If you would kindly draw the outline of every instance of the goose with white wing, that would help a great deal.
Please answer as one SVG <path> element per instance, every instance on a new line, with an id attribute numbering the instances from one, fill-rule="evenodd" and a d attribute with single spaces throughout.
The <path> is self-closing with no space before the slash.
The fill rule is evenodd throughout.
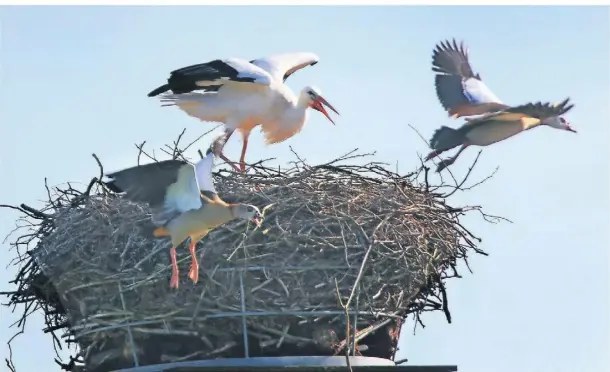
<path id="1" fill-rule="evenodd" d="M 114 192 L 124 192 L 126 198 L 132 201 L 149 203 L 152 213 L 152 221 L 156 228 L 153 232 L 154 237 L 170 236 L 172 246 L 170 250 L 172 269 L 170 288 L 179 288 L 179 274 L 176 256 L 176 247 L 190 237 L 189 249 L 192 261 L 189 277 L 196 284 L 199 276 L 199 266 L 195 252 L 196 244 L 211 230 L 234 219 L 252 220 L 259 226 L 263 218 L 257 206 L 245 204 L 229 204 L 220 199 L 215 189 L 212 173 L 215 157 L 224 143 L 220 141 L 213 144 L 204 157 L 195 166 L 183 160 L 169 160 L 133 167 L 106 175 L 110 180 L 103 182 Z"/>
<path id="2" fill-rule="evenodd" d="M 454 163 L 458 156 L 469 146 L 487 146 L 505 140 L 522 132 L 536 127 L 545 126 L 570 132 L 576 133 L 567 120 L 561 116 L 572 109 L 574 105 L 569 103 L 569 97 L 555 106 L 549 103 L 531 103 L 509 108 L 495 113 L 491 113 L 469 120 L 459 128 L 455 129 L 445 126 L 435 131 L 430 141 L 430 147 L 434 150 L 424 159 L 427 161 L 446 151 L 461 145 L 457 153 L 451 158 L 442 160 L 437 169 L 437 173 Z"/>

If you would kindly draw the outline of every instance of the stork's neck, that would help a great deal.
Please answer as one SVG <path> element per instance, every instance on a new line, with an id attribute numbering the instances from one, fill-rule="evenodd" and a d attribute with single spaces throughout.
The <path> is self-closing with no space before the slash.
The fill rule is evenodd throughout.
<path id="1" fill-rule="evenodd" d="M 311 99 L 309 97 L 306 93 L 302 92 L 299 96 L 295 106 L 295 108 L 302 110 L 307 110 L 309 107 L 311 103 Z"/>
<path id="2" fill-rule="evenodd" d="M 305 92 L 301 92 L 296 101 L 297 102 L 293 101 L 293 106 L 286 110 L 284 117 L 284 125 L 288 127 L 292 126 L 297 127 L 301 127 L 308 118 L 309 110 L 308 110 L 312 101 L 309 97 Z"/>

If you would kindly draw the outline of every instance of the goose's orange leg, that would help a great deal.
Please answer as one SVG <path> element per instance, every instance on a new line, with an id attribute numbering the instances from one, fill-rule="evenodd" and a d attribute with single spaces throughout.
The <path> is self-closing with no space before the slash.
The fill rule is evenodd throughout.
<path id="1" fill-rule="evenodd" d="M 199 267 L 198 260 L 196 254 L 196 244 L 207 234 L 208 230 L 207 230 L 198 235 L 190 236 L 190 241 L 189 250 L 191 254 L 191 258 L 192 262 L 188 277 L 195 283 L 197 283 L 199 278 Z"/>
<path id="2" fill-rule="evenodd" d="M 191 254 L 191 260 L 192 258 L 191 267 L 188 276 L 194 282 L 192 283 L 196 283 L 198 282 L 199 274 L 199 266 L 198 261 L 196 255 L 196 250 L 195 250 L 197 242 L 196 240 L 191 240 L 191 242 L 189 246 L 189 250 Z"/>
<path id="3" fill-rule="evenodd" d="M 172 267 L 172 274 L 170 282 L 170 288 L 175 288 L 177 289 L 179 285 L 179 272 L 177 264 L 176 253 L 176 248 L 172 246 L 170 250 L 171 263 Z"/>

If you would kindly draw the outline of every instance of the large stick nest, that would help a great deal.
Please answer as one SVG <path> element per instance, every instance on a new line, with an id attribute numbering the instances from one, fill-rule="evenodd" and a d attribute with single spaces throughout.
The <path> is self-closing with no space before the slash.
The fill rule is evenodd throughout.
<path id="1" fill-rule="evenodd" d="M 418 321 L 421 311 L 444 311 L 450 321 L 443 279 L 458 276 L 456 266 L 471 250 L 483 253 L 475 246 L 478 239 L 462 226 L 458 217 L 473 210 L 486 217 L 477 207 L 449 207 L 441 190 L 448 185 L 432 186 L 428 183 L 428 167 L 402 177 L 378 163 L 355 165 L 364 155 L 351 154 L 326 164 L 312 167 L 299 160 L 286 170 L 255 164 L 246 176 L 222 170 L 214 174 L 219 195 L 227 201 L 251 203 L 265 209 L 265 223 L 260 229 L 244 221 L 234 221 L 214 230 L 198 244 L 201 280 L 195 285 L 186 278 L 191 259 L 185 246 L 178 248 L 181 283 L 178 291 L 170 290 L 169 239 L 153 239 L 150 234 L 150 212 L 146 205 L 136 204 L 110 193 L 95 177 L 84 192 L 57 188 L 50 190 L 48 206 L 39 211 L 24 205 L 16 208 L 26 214 L 29 230 L 12 244 L 26 247 L 27 255 L 20 254 L 16 264 L 20 266 L 15 291 L 8 293 L 11 303 L 26 303 L 29 310 L 43 308 L 49 332 L 64 328 L 63 338 L 80 346 L 79 361 L 84 361 L 89 371 L 133 366 L 134 353 L 141 365 L 174 360 L 243 356 L 246 343 L 250 356 L 300 354 L 331 355 L 346 351 L 389 358 L 394 356 L 401 319 L 412 313 Z M 243 338 L 242 307 L 246 309 L 247 343 Z M 132 322 L 130 329 L 114 326 Z M 182 153 L 174 149 L 171 156 L 180 157 Z"/>

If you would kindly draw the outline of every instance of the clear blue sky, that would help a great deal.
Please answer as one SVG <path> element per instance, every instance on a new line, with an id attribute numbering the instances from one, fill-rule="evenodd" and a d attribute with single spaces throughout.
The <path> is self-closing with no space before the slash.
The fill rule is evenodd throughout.
<path id="1" fill-rule="evenodd" d="M 427 153 L 427 147 L 406 124 L 413 124 L 428 138 L 439 125 L 460 125 L 446 116 L 435 96 L 430 66 L 432 49 L 439 40 L 454 37 L 465 39 L 471 48 L 472 63 L 495 93 L 508 104 L 519 104 L 534 100 L 558 101 L 569 95 L 577 106 L 567 115 L 579 135 L 541 127 L 484 150 L 474 177 L 483 177 L 499 165 L 498 175 L 475 191 L 454 196 L 451 203 L 484 205 L 486 211 L 512 219 L 514 224 L 491 225 L 469 218 L 467 226 L 483 238 L 482 246 L 492 256 L 472 258 L 474 274 L 448 283 L 453 324 L 447 324 L 442 314 L 425 316 L 426 328 L 411 336 L 412 322 L 401 340 L 401 356 L 421 364 L 458 364 L 463 372 L 609 371 L 609 163 L 609 13 L 605 7 L 225 7 L 80 7 L 0 7 L 2 21 L 0 139 L 0 203 L 35 203 L 44 197 L 43 178 L 48 176 L 51 184 L 72 180 L 85 182 L 98 173 L 91 152 L 97 153 L 109 171 L 134 164 L 134 143 L 146 140 L 155 148 L 171 141 L 185 126 L 190 139 L 213 127 L 172 108 L 160 108 L 157 100 L 146 97 L 146 93 L 163 82 L 170 70 L 192 63 L 233 56 L 253 58 L 279 52 L 310 51 L 320 54 L 321 62 L 294 75 L 287 82 L 295 91 L 310 83 L 319 86 L 330 102 L 342 113 L 334 127 L 315 111 L 303 132 L 285 143 L 265 147 L 258 132 L 251 137 L 248 160 L 275 156 L 283 162 L 291 160 L 289 144 L 313 164 L 329 160 L 354 148 L 377 151 L 377 160 L 398 164 L 401 171 L 410 171 L 417 166 L 417 153 Z M 50 336 L 40 333 L 41 318 L 29 320 L 27 333 L 14 343 L 15 362 L 20 371 L 50 370 L 53 356 Z M 12 331 L 6 328 L 16 318 L 3 308 L 0 329 L 0 351 Z M 451 169 L 463 175 L 478 150 L 468 149 Z M 0 228 L 2 237 L 11 229 L 16 215 L 2 210 Z M 241 143 L 237 136 L 229 142 L 226 155 L 237 158 Z M 5 290 L 15 271 L 0 269 L 0 288 Z M 12 257 L 5 245 L 0 260 L 5 266 Z"/>

